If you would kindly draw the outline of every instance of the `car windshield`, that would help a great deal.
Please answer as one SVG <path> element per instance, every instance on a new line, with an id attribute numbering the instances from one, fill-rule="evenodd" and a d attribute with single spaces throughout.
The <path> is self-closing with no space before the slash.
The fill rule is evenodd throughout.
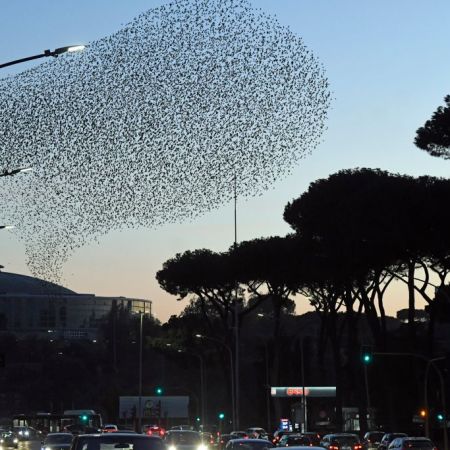
<path id="1" fill-rule="evenodd" d="M 358 442 L 359 440 L 357 436 L 350 435 L 346 435 L 344 436 L 333 436 L 331 439 L 331 441 L 336 442 L 341 445 L 352 445 Z"/>
<path id="2" fill-rule="evenodd" d="M 266 442 L 254 441 L 239 441 L 233 443 L 233 450 L 264 450 L 275 447 L 268 441 Z"/>
<path id="3" fill-rule="evenodd" d="M 433 446 L 432 442 L 424 439 L 425 440 L 405 440 L 404 442 L 404 446 L 408 448 L 432 448 Z"/>
<path id="4" fill-rule="evenodd" d="M 193 432 L 169 432 L 166 438 L 167 443 L 171 445 L 194 445 L 201 444 L 201 437 L 199 433 Z"/>
<path id="5" fill-rule="evenodd" d="M 384 435 L 384 433 L 382 432 L 371 432 L 373 433 L 368 433 L 367 439 L 371 440 L 372 441 L 381 441 L 381 440 Z"/>
<path id="6" fill-rule="evenodd" d="M 46 437 L 45 442 L 45 444 L 56 444 L 54 443 L 61 444 L 69 444 L 72 442 L 73 436 L 70 434 L 50 434 Z"/>
<path id="7" fill-rule="evenodd" d="M 116 432 L 105 436 L 79 436 L 77 441 L 76 450 L 115 450 L 119 449 L 134 450 L 164 450 L 164 444 L 160 439 L 143 436 L 135 435 L 117 436 Z"/>

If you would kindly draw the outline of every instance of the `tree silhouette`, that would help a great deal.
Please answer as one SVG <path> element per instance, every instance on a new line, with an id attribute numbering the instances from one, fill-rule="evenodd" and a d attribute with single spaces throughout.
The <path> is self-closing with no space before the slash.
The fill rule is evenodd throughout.
<path id="1" fill-rule="evenodd" d="M 430 120 L 427 120 L 424 126 L 418 129 L 414 142 L 417 147 L 426 151 L 433 156 L 440 157 L 446 159 L 450 159 L 450 95 L 447 95 L 444 99 L 446 106 L 439 106 L 432 116 Z"/>

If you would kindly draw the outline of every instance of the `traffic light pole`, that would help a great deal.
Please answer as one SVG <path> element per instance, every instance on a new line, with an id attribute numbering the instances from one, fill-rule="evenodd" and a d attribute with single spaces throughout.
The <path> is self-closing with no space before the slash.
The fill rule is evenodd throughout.
<path id="1" fill-rule="evenodd" d="M 441 398 L 442 406 L 442 412 L 444 417 L 443 436 L 444 450 L 449 450 L 448 442 L 447 425 L 446 395 L 445 390 L 445 385 L 442 373 L 434 363 L 435 361 L 446 359 L 445 357 L 440 357 L 431 359 L 419 354 L 398 352 L 374 352 L 373 355 L 382 356 L 407 356 L 417 358 L 427 363 L 424 380 L 424 407 L 426 411 L 425 424 L 425 431 L 427 438 L 429 435 L 429 419 L 428 396 L 428 374 L 431 366 L 435 369 L 440 381 Z"/>

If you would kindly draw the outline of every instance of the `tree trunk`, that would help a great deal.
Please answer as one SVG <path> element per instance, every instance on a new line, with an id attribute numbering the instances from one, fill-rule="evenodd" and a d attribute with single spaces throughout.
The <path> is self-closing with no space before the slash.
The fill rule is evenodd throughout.
<path id="1" fill-rule="evenodd" d="M 411 259 L 408 263 L 408 324 L 410 343 L 411 348 L 415 348 L 415 287 L 415 282 L 414 278 L 415 272 L 415 261 Z"/>

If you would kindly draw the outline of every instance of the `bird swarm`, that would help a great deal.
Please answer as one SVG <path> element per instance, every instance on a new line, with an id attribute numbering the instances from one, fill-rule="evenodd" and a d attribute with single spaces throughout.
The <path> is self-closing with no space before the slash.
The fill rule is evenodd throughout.
<path id="1" fill-rule="evenodd" d="M 320 143 L 330 102 L 329 85 L 322 66 L 300 38 L 273 18 L 253 8 L 247 0 L 179 0 L 143 13 L 115 34 L 91 43 L 84 52 L 61 55 L 25 72 L 0 80 L 0 160 L 5 169 L 27 166 L 35 168 L 31 174 L 1 178 L 3 205 L 0 220 L 16 225 L 16 232 L 25 245 L 28 265 L 34 275 L 57 281 L 62 273 L 63 264 L 75 249 L 114 229 L 129 227 L 153 227 L 189 220 L 229 201 L 234 193 L 233 176 L 237 177 L 237 194 L 246 197 L 259 195 L 293 168 Z"/>

